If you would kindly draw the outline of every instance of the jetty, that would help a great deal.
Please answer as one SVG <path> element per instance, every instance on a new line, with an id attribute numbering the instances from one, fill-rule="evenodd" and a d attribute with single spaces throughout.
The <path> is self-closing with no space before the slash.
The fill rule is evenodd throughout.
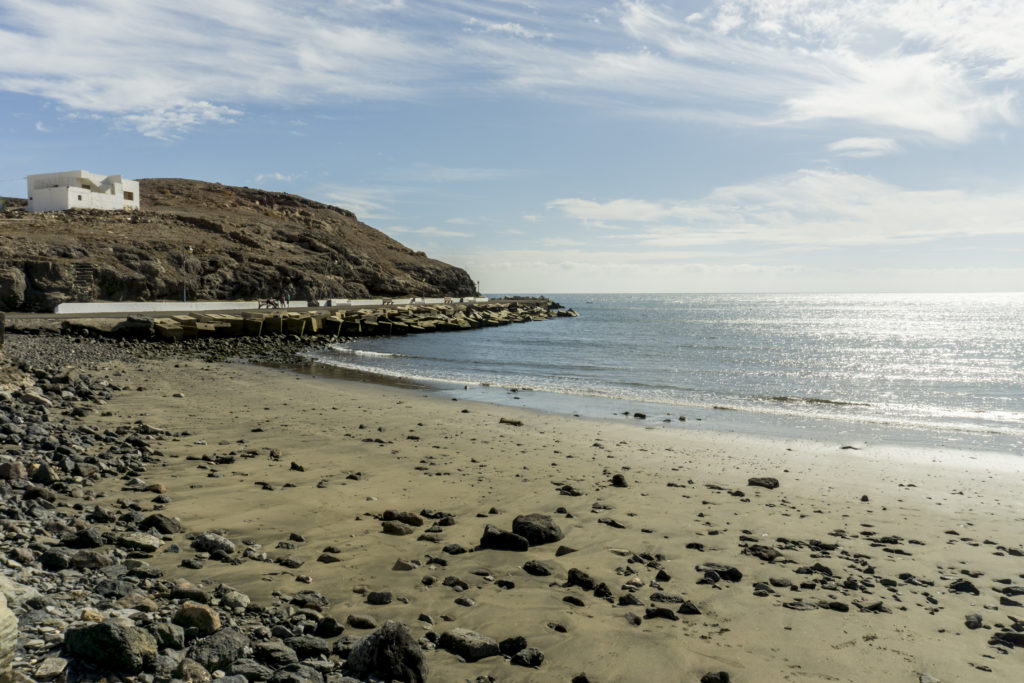
<path id="1" fill-rule="evenodd" d="M 172 342 L 196 338 L 283 335 L 305 336 L 318 335 L 350 338 L 467 330 L 562 317 L 577 317 L 575 310 L 563 308 L 549 299 L 514 299 L 463 303 L 396 304 L 392 303 L 354 307 L 350 305 L 294 308 L 173 312 L 151 312 L 76 314 L 8 314 L 6 323 L 8 332 L 33 333 L 57 333 L 129 339 L 146 339 Z"/>

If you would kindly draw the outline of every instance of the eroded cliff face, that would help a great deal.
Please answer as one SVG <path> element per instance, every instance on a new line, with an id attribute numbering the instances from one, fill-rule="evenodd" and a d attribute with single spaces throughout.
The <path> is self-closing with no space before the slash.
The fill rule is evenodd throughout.
<path id="1" fill-rule="evenodd" d="M 141 185 L 142 210 L 133 212 L 81 211 L 25 213 L 23 200 L 6 200 L 0 214 L 0 310 L 49 311 L 63 301 L 116 300 L 181 300 L 184 288 L 188 300 L 225 300 L 275 297 L 287 293 L 295 299 L 383 296 L 469 296 L 476 291 L 468 272 L 417 253 L 360 221 L 351 212 L 293 195 L 182 179 L 142 179 Z"/>

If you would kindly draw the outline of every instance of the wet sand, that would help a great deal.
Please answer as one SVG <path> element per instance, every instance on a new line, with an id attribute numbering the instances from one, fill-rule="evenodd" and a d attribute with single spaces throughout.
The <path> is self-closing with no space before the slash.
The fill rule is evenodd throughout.
<path id="1" fill-rule="evenodd" d="M 180 518 L 190 532 L 220 530 L 233 540 L 259 543 L 272 559 L 289 554 L 304 563 L 298 569 L 255 560 L 233 565 L 211 561 L 194 570 L 177 566 L 195 554 L 181 538 L 182 553 L 158 553 L 152 564 L 210 587 L 225 582 L 261 603 L 279 594 L 314 588 L 330 600 L 329 614 L 343 621 L 352 613 L 405 622 L 417 636 L 461 626 L 497 639 L 521 635 L 546 655 L 539 669 L 514 666 L 500 656 L 466 664 L 441 649 L 427 653 L 432 680 L 566 681 L 584 671 L 591 681 L 698 681 L 706 671 L 728 671 L 734 681 L 912 681 L 924 673 L 945 682 L 1024 680 L 1024 651 L 987 643 L 994 634 L 1024 615 L 1014 588 L 1024 587 L 1024 557 L 1020 556 L 1024 515 L 1024 458 L 1006 455 L 783 440 L 540 414 L 526 410 L 429 397 L 415 391 L 299 375 L 270 368 L 189 361 L 151 360 L 110 364 L 104 374 L 127 388 L 87 422 L 99 427 L 140 420 L 174 435 L 153 445 L 165 455 L 143 475 L 147 482 L 163 484 L 172 500 L 163 512 Z M 551 514 L 565 538 L 521 552 L 474 549 L 487 523 L 510 530 L 514 516 L 531 513 Z M 452 514 L 456 523 L 417 541 L 431 522 L 405 536 L 384 535 L 379 517 L 388 509 L 418 513 L 425 509 Z M 643 619 L 648 607 L 678 608 L 678 603 L 651 601 L 657 591 L 691 601 L 702 614 Z M 610 588 L 610 600 L 565 582 L 574 567 Z M 704 582 L 703 562 L 739 569 L 740 581 Z M 124 491 L 107 480 L 104 493 L 154 509 L 153 494 Z M 396 599 L 389 605 L 367 605 L 366 591 L 391 591 Z M 530 575 L 521 568 L 529 560 L 541 560 L 553 570 L 548 577 Z M 771 563 L 746 551 L 756 545 L 780 552 Z M 775 490 L 747 484 L 750 477 L 777 477 Z M 470 586 L 462 593 L 442 583 L 454 576 Z M 327 546 L 335 546 L 337 562 L 317 561 Z M 292 549 L 278 548 L 292 533 L 305 538 Z M 965 578 L 980 595 L 950 589 Z M 968 614 L 981 615 L 981 629 L 964 625 Z M 619 597 L 634 594 L 640 605 L 619 606 Z M 460 555 L 442 550 L 451 543 L 472 550 Z M 614 474 L 624 474 L 628 487 L 611 486 Z M 394 570 L 397 559 L 412 563 L 411 571 Z M 234 462 L 219 465 L 211 460 L 231 454 Z M 466 607 L 454 601 L 467 595 L 476 604 Z M 556 557 L 562 544 L 576 551 Z M 566 484 L 582 495 L 563 495 Z"/>

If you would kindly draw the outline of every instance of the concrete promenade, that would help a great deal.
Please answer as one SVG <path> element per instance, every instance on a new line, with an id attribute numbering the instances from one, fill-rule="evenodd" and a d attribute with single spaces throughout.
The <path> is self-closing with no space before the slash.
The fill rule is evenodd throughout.
<path id="1" fill-rule="evenodd" d="M 262 301 L 169 301 L 123 302 L 102 301 L 98 302 L 69 302 L 58 305 L 53 314 L 79 316 L 97 314 L 145 314 L 149 313 L 172 314 L 181 314 L 216 311 L 221 312 L 260 310 Z M 446 304 L 455 303 L 485 303 L 490 300 L 486 297 L 459 297 L 451 298 L 404 297 L 402 298 L 346 299 L 340 298 L 326 299 L 319 302 L 303 301 L 291 301 L 287 307 L 263 307 L 262 310 L 306 310 L 322 308 L 364 308 L 385 306 Z"/>
<path id="2" fill-rule="evenodd" d="M 261 336 L 271 334 L 358 336 L 397 335 L 436 331 L 451 331 L 575 315 L 573 311 L 559 312 L 548 299 L 491 300 L 473 297 L 407 298 L 399 299 L 332 300 L 320 306 L 296 306 L 259 309 L 257 302 L 194 302 L 196 309 L 180 309 L 184 302 L 132 302 L 128 307 L 109 301 L 75 305 L 74 312 L 7 314 L 7 326 L 11 332 L 30 333 L 52 332 L 130 338 L 177 340 L 214 336 Z"/>

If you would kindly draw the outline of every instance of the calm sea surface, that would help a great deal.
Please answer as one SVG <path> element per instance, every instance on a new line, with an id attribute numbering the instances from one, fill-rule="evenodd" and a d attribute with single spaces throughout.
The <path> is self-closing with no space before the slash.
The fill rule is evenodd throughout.
<path id="1" fill-rule="evenodd" d="M 553 299 L 580 312 L 580 317 L 461 332 L 360 340 L 314 354 L 316 361 L 386 381 L 401 381 L 446 395 L 571 414 L 633 420 L 624 411 L 646 413 L 646 423 L 685 429 L 708 428 L 838 441 L 943 446 L 1024 454 L 1024 294 L 904 295 L 581 295 L 552 295 Z"/>

